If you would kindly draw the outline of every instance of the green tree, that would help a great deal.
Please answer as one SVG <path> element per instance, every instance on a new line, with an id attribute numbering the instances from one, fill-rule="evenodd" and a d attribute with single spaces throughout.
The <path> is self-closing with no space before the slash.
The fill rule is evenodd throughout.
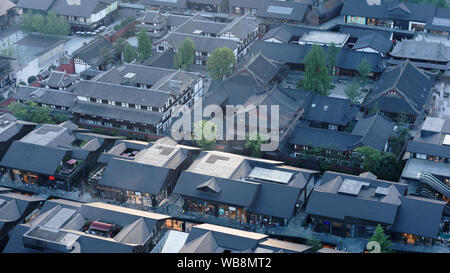
<path id="1" fill-rule="evenodd" d="M 123 57 L 124 55 L 124 60 L 126 63 L 130 63 L 136 59 L 138 57 L 136 52 L 134 48 L 127 42 L 125 42 L 124 49 L 123 53 L 124 51 Z"/>
<path id="2" fill-rule="evenodd" d="M 373 235 L 372 236 L 369 240 L 369 242 L 372 241 L 378 242 L 380 245 L 381 254 L 382 253 L 388 253 L 392 252 L 391 247 L 391 242 L 388 238 L 390 237 L 384 234 L 384 230 L 380 224 L 378 224 Z"/>
<path id="3" fill-rule="evenodd" d="M 377 100 L 374 104 L 374 105 L 368 112 L 369 115 L 376 113 L 380 111 L 380 107 L 378 102 Z"/>
<path id="4" fill-rule="evenodd" d="M 245 148 L 250 149 L 251 156 L 254 157 L 258 157 L 260 158 L 262 156 L 261 151 L 261 144 L 267 141 L 258 134 L 257 133 L 255 138 L 255 136 L 252 137 L 252 141 L 248 135 L 246 135 Z"/>
<path id="5" fill-rule="evenodd" d="M 122 54 L 124 51 L 124 49 L 126 41 L 123 37 L 118 37 L 112 45 L 113 47 L 115 56 L 122 58 Z"/>
<path id="6" fill-rule="evenodd" d="M 152 40 L 147 34 L 145 29 L 143 28 L 139 31 L 138 36 L 138 52 L 139 58 L 140 60 L 144 60 L 148 58 L 152 55 Z"/>
<path id="7" fill-rule="evenodd" d="M 206 120 L 202 120 L 194 124 L 194 128 L 193 133 L 194 134 L 193 139 L 195 139 L 197 145 L 203 149 L 207 150 L 211 149 L 216 142 L 217 130 L 217 126 L 212 122 Z"/>
<path id="8" fill-rule="evenodd" d="M 363 95 L 361 91 L 360 90 L 360 85 L 356 80 L 352 81 L 350 85 L 347 85 L 344 91 L 344 92 L 347 97 L 353 104 L 357 104 Z"/>
<path id="9" fill-rule="evenodd" d="M 65 35 L 69 35 L 71 31 L 71 27 L 68 21 L 62 18 L 62 17 L 58 17 L 55 19 L 51 21 L 56 23 L 53 26 L 54 29 L 53 34 L 58 35 L 64 36 Z"/>
<path id="10" fill-rule="evenodd" d="M 332 78 L 326 65 L 326 56 L 321 46 L 313 45 L 308 53 L 305 57 L 303 61 L 305 65 L 305 74 L 303 79 L 299 85 L 303 89 L 307 90 L 312 91 L 316 94 L 328 96 L 330 92 Z"/>
<path id="11" fill-rule="evenodd" d="M 99 52 L 99 59 L 102 66 L 105 66 L 109 64 L 113 61 L 113 57 L 110 50 L 106 47 L 102 47 Z"/>
<path id="12" fill-rule="evenodd" d="M 334 45 L 333 43 L 332 45 L 328 47 L 328 64 L 331 76 L 332 74 L 333 76 L 333 68 L 336 67 L 337 63 L 338 59 L 337 61 L 338 54 L 339 56 L 340 48 Z"/>
<path id="13" fill-rule="evenodd" d="M 365 147 L 360 147 L 354 150 L 354 151 L 360 154 L 360 158 L 362 161 L 363 169 L 367 171 L 371 172 L 375 174 L 378 173 L 378 170 L 380 166 L 381 160 L 381 153 L 377 150 L 373 148 L 368 146 L 363 146 Z"/>
<path id="14" fill-rule="evenodd" d="M 363 58 L 357 68 L 357 70 L 359 75 L 361 86 L 364 87 L 367 83 L 369 74 L 371 71 L 371 64 L 369 60 L 365 58 Z"/>
<path id="15" fill-rule="evenodd" d="M 410 136 L 410 129 L 407 127 L 403 125 L 398 125 L 394 134 L 391 138 L 390 144 L 392 153 L 397 154 L 395 155 L 400 155 L 401 152 L 404 145 L 409 138 Z"/>
<path id="16" fill-rule="evenodd" d="M 307 240 L 306 244 L 312 247 L 311 250 L 311 252 L 315 253 L 322 248 L 322 244 L 321 244 L 320 240 L 315 237 L 312 237 Z"/>
<path id="17" fill-rule="evenodd" d="M 231 49 L 226 47 L 217 48 L 212 52 L 207 61 L 207 69 L 211 77 L 217 80 L 224 80 L 224 78 L 230 74 L 237 62 L 236 57 Z"/>
<path id="18" fill-rule="evenodd" d="M 46 25 L 44 17 L 40 14 L 34 14 L 32 24 L 34 31 L 42 33 L 45 33 L 46 29 Z"/>
<path id="19" fill-rule="evenodd" d="M 37 80 L 36 76 L 33 76 L 33 75 L 29 77 L 28 78 L 27 80 L 28 84 L 32 84 L 33 83 Z"/>
<path id="20" fill-rule="evenodd" d="M 8 107 L 9 110 L 11 110 L 12 114 L 18 118 L 18 119 L 38 123 L 47 123 L 52 124 L 53 122 L 50 115 L 52 111 L 50 108 L 37 106 L 37 104 L 31 101 L 28 101 L 24 104 L 16 102 L 11 103 Z"/>
<path id="21" fill-rule="evenodd" d="M 58 18 L 56 14 L 52 11 L 49 11 L 47 14 L 47 19 L 44 33 L 56 35 L 58 35 L 56 27 L 58 23 Z"/>
<path id="22" fill-rule="evenodd" d="M 0 56 L 7 57 L 14 57 L 15 53 L 14 46 L 13 42 L 12 44 L 9 38 L 8 38 L 4 40 L 3 40 L 1 45 L 0 46 Z"/>
<path id="23" fill-rule="evenodd" d="M 20 29 L 26 33 L 30 33 L 34 31 L 33 22 L 33 14 L 31 10 L 26 11 L 28 12 L 22 14 L 21 19 L 20 25 Z"/>
<path id="24" fill-rule="evenodd" d="M 196 48 L 194 41 L 191 38 L 187 37 L 188 38 L 184 39 L 178 51 L 174 57 L 174 68 L 176 69 L 180 69 L 187 70 L 194 62 L 194 56 Z"/>
<path id="25" fill-rule="evenodd" d="M 52 120 L 57 124 L 59 124 L 68 120 L 69 120 L 69 117 L 67 115 L 61 114 L 55 114 L 52 116 Z"/>
<path id="26" fill-rule="evenodd" d="M 392 153 L 383 153 L 380 160 L 379 167 L 377 170 L 374 174 L 380 179 L 392 181 L 398 181 L 399 175 L 398 164 L 398 160 L 396 156 Z"/>

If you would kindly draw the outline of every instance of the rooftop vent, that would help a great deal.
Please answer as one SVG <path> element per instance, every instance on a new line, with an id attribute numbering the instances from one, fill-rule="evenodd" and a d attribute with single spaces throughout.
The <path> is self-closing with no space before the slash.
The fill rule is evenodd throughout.
<path id="1" fill-rule="evenodd" d="M 123 78 L 123 82 L 121 82 L 125 85 L 134 85 L 134 83 L 136 79 L 136 74 L 134 73 L 128 73 L 126 74 L 125 74 Z"/>

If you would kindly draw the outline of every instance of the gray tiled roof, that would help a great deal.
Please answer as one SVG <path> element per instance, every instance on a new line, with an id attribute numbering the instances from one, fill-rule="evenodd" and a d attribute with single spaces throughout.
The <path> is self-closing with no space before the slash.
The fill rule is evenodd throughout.
<path id="1" fill-rule="evenodd" d="M 333 150 L 346 151 L 354 149 L 356 145 L 360 143 L 362 137 L 357 135 L 353 135 L 349 133 L 324 129 L 316 128 L 309 127 L 297 126 L 290 140 L 291 145 L 292 144 L 317 147 L 325 148 L 329 148 Z"/>
<path id="2" fill-rule="evenodd" d="M 47 175 L 54 175 L 59 165 L 68 151 L 60 148 L 50 147 L 15 141 L 10 147 L 0 163 L 1 166 L 23 170 L 26 170 Z"/>
<path id="3" fill-rule="evenodd" d="M 66 72 L 61 72 L 54 70 L 45 81 L 45 84 L 52 88 L 63 88 L 68 86 L 74 82 L 79 78 L 77 75 L 72 75 L 64 73 Z"/>
<path id="4" fill-rule="evenodd" d="M 390 54 L 391 56 L 401 58 L 407 58 L 423 60 L 430 61 L 446 62 L 450 61 L 450 47 L 446 46 L 446 44 L 441 42 L 432 42 L 424 40 L 417 41 L 415 40 L 401 40 L 403 41 L 398 41 Z"/>
<path id="5" fill-rule="evenodd" d="M 378 101 L 380 110 L 398 113 L 405 112 L 411 114 L 417 114 L 422 112 L 426 103 L 428 102 L 431 96 L 432 92 L 431 92 L 434 79 L 433 75 L 429 73 L 419 69 L 413 65 L 407 60 L 403 64 L 385 70 L 365 101 L 365 105 L 372 108 L 376 101 Z M 404 98 L 394 95 L 389 95 L 386 93 L 392 89 L 394 89 L 401 94 Z"/>
<path id="6" fill-rule="evenodd" d="M 50 10 L 54 12 L 58 15 L 71 16 L 76 16 L 81 17 L 90 18 L 91 14 L 95 13 L 100 10 L 104 9 L 107 5 L 103 3 L 105 1 L 93 0 L 79 0 L 80 5 L 69 5 L 70 1 L 62 0 L 54 0 L 54 2 L 50 9 Z"/>
<path id="7" fill-rule="evenodd" d="M 74 106 L 76 102 L 76 97 L 73 93 L 66 91 L 49 89 L 45 88 L 38 88 L 26 86 L 22 86 L 20 85 L 17 90 L 14 96 L 15 99 L 20 100 L 26 101 L 30 100 L 37 103 L 41 103 L 51 105 L 63 106 L 68 108 Z"/>
<path id="8" fill-rule="evenodd" d="M 144 124 L 150 124 L 155 125 L 160 124 L 163 113 L 161 112 L 157 112 L 133 109 L 114 106 L 103 104 L 87 102 L 78 102 L 70 111 L 77 113 L 92 115 L 98 116 L 99 115 L 109 118 L 119 120 L 123 120 L 137 122 Z"/>
<path id="9" fill-rule="evenodd" d="M 301 3 L 289 1 L 262 1 L 261 6 L 258 7 L 256 14 L 256 16 L 266 18 L 273 18 L 287 20 L 302 21 L 305 16 L 308 9 L 308 5 Z M 270 7 L 274 7 L 289 8 L 293 10 L 287 13 L 281 12 L 280 13 L 270 12 L 269 9 Z"/>
<path id="10" fill-rule="evenodd" d="M 352 49 L 356 49 L 371 48 L 385 54 L 390 51 L 391 48 L 393 44 L 392 41 L 387 38 L 386 38 L 381 34 L 374 32 L 373 32 L 359 38 L 358 39 L 354 45 Z"/>
<path id="11" fill-rule="evenodd" d="M 55 0 L 44 0 L 40 1 L 32 0 L 19 0 L 17 4 L 17 7 L 20 8 L 27 8 L 31 9 L 47 11 Z"/>
<path id="12" fill-rule="evenodd" d="M 171 170 L 167 168 L 154 166 L 121 159 L 116 158 L 110 160 L 108 166 L 99 183 L 100 185 L 139 192 L 148 193 L 155 195 L 159 194 L 170 171 Z M 129 177 L 131 173 L 133 177 Z"/>
<path id="13" fill-rule="evenodd" d="M 420 4 L 409 2 L 385 1 L 381 1 L 379 5 L 370 5 L 364 0 L 346 0 L 341 11 L 341 15 L 349 15 L 383 19 L 392 19 L 413 21 L 426 22 L 428 17 L 433 17 L 436 9 L 435 5 L 424 4 Z"/>
<path id="14" fill-rule="evenodd" d="M 169 95 L 168 93 L 153 89 L 146 89 L 122 85 L 91 81 L 80 81 L 80 83 L 75 86 L 73 93 L 78 96 L 83 96 L 89 98 L 105 99 L 117 102 L 129 102 L 127 103 L 142 105 L 156 107 L 163 107 L 168 99 Z"/>
<path id="15" fill-rule="evenodd" d="M 285 43 L 289 43 L 293 37 L 297 36 L 301 36 L 301 35 L 310 31 L 312 30 L 308 28 L 295 27 L 293 26 L 282 25 L 277 27 L 272 28 L 266 33 L 262 39 L 262 40 L 275 39 Z"/>
<path id="16" fill-rule="evenodd" d="M 352 107 L 350 100 L 317 95 L 313 95 L 311 101 L 309 102 L 306 110 L 301 119 L 322 123 L 326 123 L 345 126 L 352 120 L 356 119 L 357 111 L 353 111 L 355 107 Z"/>
<path id="17" fill-rule="evenodd" d="M 347 217 L 357 218 L 380 223 L 391 224 L 395 223 L 396 214 L 398 209 L 401 204 L 401 195 L 392 183 L 381 182 L 370 184 L 368 189 L 361 189 L 357 196 L 353 196 L 344 194 L 338 192 L 345 179 L 339 176 L 320 185 L 311 194 L 310 200 L 305 211 L 310 214 L 344 220 Z M 379 186 L 389 189 L 389 193 L 384 197 L 374 197 L 370 192 Z"/>
<path id="18" fill-rule="evenodd" d="M 436 238 L 439 233 L 442 214 L 444 206 L 447 202 L 428 199 L 412 196 L 406 196 L 402 198 L 402 204 L 398 210 L 395 222 L 391 229 L 397 232 L 412 234 L 432 238 Z"/>
<path id="19" fill-rule="evenodd" d="M 369 146 L 378 150 L 383 151 L 390 137 L 393 132 L 395 125 L 392 121 L 379 112 L 368 117 L 363 118 L 359 120 L 355 125 L 352 131 L 352 135 L 359 135 L 363 137 L 360 142 L 365 146 Z"/>
<path id="20" fill-rule="evenodd" d="M 450 158 L 450 146 L 444 145 L 439 145 L 435 144 L 416 141 L 409 141 L 407 147 L 406 151 L 408 152 L 427 155 L 449 158 Z"/>
<path id="21" fill-rule="evenodd" d="M 251 183 L 235 180 L 215 177 L 214 179 L 221 189 L 220 193 L 216 194 L 202 191 L 196 187 L 212 178 L 210 176 L 184 171 L 183 171 L 175 187 L 174 192 L 183 196 L 203 200 L 207 200 L 239 206 L 246 208 L 250 207 L 255 199 L 259 189 L 259 185 L 255 183 Z"/>
<path id="22" fill-rule="evenodd" d="M 341 25 L 340 28 L 339 32 L 342 33 L 350 34 L 351 37 L 357 38 L 361 38 L 367 35 L 372 33 L 376 33 L 383 36 L 386 39 L 390 39 L 392 34 L 392 32 L 383 30 L 373 29 L 369 29 L 362 26 L 356 26 L 358 25 L 353 26 L 347 25 Z"/>
<path id="23" fill-rule="evenodd" d="M 238 44 L 236 41 L 219 38 L 194 35 L 179 33 L 172 32 L 160 39 L 160 41 L 165 40 L 174 47 L 178 49 L 181 45 L 184 40 L 189 37 L 193 40 L 196 47 L 196 51 L 207 52 L 213 52 L 216 48 L 223 47 L 227 47 L 233 50 L 237 48 Z"/>

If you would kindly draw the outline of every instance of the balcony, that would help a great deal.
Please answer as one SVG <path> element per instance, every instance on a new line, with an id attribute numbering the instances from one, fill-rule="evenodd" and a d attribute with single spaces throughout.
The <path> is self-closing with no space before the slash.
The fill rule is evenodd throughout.
<path id="1" fill-rule="evenodd" d="M 60 164 L 57 169 L 57 174 L 59 174 L 65 176 L 70 176 L 75 173 L 76 170 L 80 169 L 80 168 L 83 164 L 84 161 L 71 158 L 65 158 Z"/>

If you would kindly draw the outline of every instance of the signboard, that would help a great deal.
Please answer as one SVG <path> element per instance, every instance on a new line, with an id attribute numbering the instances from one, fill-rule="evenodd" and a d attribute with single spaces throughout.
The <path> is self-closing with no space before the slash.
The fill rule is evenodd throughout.
<path id="1" fill-rule="evenodd" d="M 360 24 L 364 24 L 362 25 L 366 24 L 366 17 L 352 16 L 347 16 L 347 18 L 346 22 L 349 23 Z"/>
<path id="2" fill-rule="evenodd" d="M 114 11 L 118 8 L 118 1 L 115 2 L 109 5 L 104 9 L 97 13 L 91 15 L 91 22 L 94 23 L 99 21 L 105 17 L 110 13 Z"/>

